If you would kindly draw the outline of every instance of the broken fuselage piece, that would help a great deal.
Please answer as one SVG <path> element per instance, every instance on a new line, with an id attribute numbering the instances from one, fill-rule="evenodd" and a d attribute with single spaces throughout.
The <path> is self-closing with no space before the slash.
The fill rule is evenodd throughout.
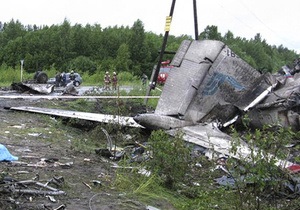
<path id="1" fill-rule="evenodd" d="M 300 74 L 293 71 L 294 75 L 261 73 L 253 68 L 233 52 L 228 46 L 221 42 L 212 40 L 190 41 L 185 40 L 181 45 L 171 63 L 174 68 L 170 73 L 154 113 L 140 114 L 134 118 L 138 123 L 147 128 L 154 129 L 170 129 L 205 123 L 217 122 L 220 128 L 225 127 L 236 122 L 246 111 L 250 118 L 250 125 L 256 128 L 261 128 L 264 124 L 278 125 L 286 127 L 291 126 L 294 130 L 299 130 L 299 119 L 300 79 Z"/>

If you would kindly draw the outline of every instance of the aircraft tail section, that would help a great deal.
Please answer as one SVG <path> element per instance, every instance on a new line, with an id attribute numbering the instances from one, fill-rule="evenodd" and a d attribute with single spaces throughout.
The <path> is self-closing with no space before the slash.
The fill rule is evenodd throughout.
<path id="1" fill-rule="evenodd" d="M 169 115 L 183 115 L 185 114 L 190 103 L 195 96 L 199 87 L 206 75 L 212 64 L 224 46 L 224 43 L 217 41 L 207 40 L 205 41 L 183 41 L 180 47 L 171 63 L 174 67 L 170 73 L 166 82 L 161 96 L 155 111 L 156 114 Z"/>
<path id="2" fill-rule="evenodd" d="M 154 114 L 162 115 L 175 116 L 181 119 L 200 123 L 202 118 L 206 120 L 211 117 L 212 118 L 223 115 L 223 121 L 230 119 L 236 114 L 236 109 L 244 110 L 263 94 L 269 88 L 275 84 L 270 84 L 270 80 L 265 77 L 243 60 L 236 55 L 229 47 L 220 41 L 210 40 L 203 40 L 199 41 L 183 41 L 171 64 L 175 66 L 169 75 Z"/>

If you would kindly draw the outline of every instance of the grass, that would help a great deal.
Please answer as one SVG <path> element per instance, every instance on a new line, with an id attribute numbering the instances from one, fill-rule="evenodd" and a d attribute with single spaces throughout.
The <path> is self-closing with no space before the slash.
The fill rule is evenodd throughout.
<path id="1" fill-rule="evenodd" d="M 186 210 L 195 209 L 199 210 L 212 209 L 237 209 L 265 209 L 269 210 L 274 209 L 298 209 L 300 201 L 297 197 L 294 199 L 277 199 L 276 202 L 266 199 L 261 196 L 257 197 L 250 188 L 236 189 L 221 187 L 215 184 L 214 178 L 219 178 L 222 174 L 217 171 L 213 171 L 215 163 L 204 158 L 197 160 L 203 167 L 197 168 L 192 167 L 185 177 L 188 182 L 179 182 L 176 189 L 169 189 L 164 186 L 162 178 L 156 174 L 153 174 L 149 177 L 139 174 L 137 169 L 118 169 L 115 179 L 111 186 L 131 196 L 136 197 L 143 202 L 161 209 L 171 209 Z M 70 141 L 71 149 L 85 153 L 90 153 L 94 152 L 95 148 L 105 148 L 107 141 L 105 136 L 100 128 L 103 127 L 111 133 L 113 139 L 118 138 L 118 146 L 123 146 L 126 142 L 122 137 L 124 134 L 121 128 L 117 128 L 110 125 L 87 126 L 89 130 L 82 129 L 82 121 L 73 119 L 66 122 L 61 119 L 54 120 L 48 116 L 37 115 L 41 123 L 48 126 L 37 127 L 30 124 L 29 117 L 33 115 L 32 113 L 17 113 L 17 117 L 25 121 L 12 122 L 8 122 L 12 125 L 2 129 L 9 132 L 3 132 L 3 138 L 10 137 L 16 142 L 30 133 L 41 133 L 45 135 L 44 141 L 55 142 L 59 141 L 64 142 Z M 129 114 L 128 106 L 143 104 L 143 99 L 127 99 L 125 100 L 107 100 L 103 101 L 102 112 L 112 114 Z M 70 109 L 80 111 L 94 112 L 96 103 L 82 99 L 77 100 L 53 103 L 47 103 L 47 107 Z M 144 95 L 146 89 L 142 86 L 137 78 L 133 78 L 126 74 L 120 74 L 121 81 L 119 85 L 129 85 L 134 86 L 133 90 L 128 93 L 124 91 L 119 92 L 120 95 Z M 9 81 L 17 81 L 19 72 L 17 70 L 0 68 L 0 71 L 3 75 L 0 80 L 0 84 L 5 84 Z M 97 80 L 102 81 L 101 73 L 90 76 L 83 74 L 84 78 L 84 84 L 95 84 Z M 282 145 L 281 141 L 277 142 L 275 136 L 271 132 L 265 136 L 273 139 L 266 139 L 265 143 L 274 142 L 271 146 Z M 261 140 L 265 140 L 261 133 L 255 133 L 250 139 Z M 158 99 L 150 99 L 147 105 L 154 108 L 157 104 Z M 125 159 L 117 164 L 127 167 L 132 165 Z M 176 170 L 180 170 L 184 167 L 174 164 L 170 164 Z M 276 135 L 281 139 L 291 136 L 284 132 L 283 135 Z M 155 90 L 150 93 L 153 95 L 160 95 L 160 91 Z M 25 73 L 23 78 L 30 78 L 34 75 Z M 169 146 L 163 147 L 161 152 L 165 154 Z M 137 133 L 131 133 L 136 139 L 140 139 Z M 260 207 L 256 205 L 257 199 L 261 199 Z M 18 128 L 13 125 L 21 126 L 24 124 L 26 128 Z M 264 172 L 265 167 L 261 167 L 258 172 Z M 76 126 L 81 126 L 81 129 L 77 129 Z M 29 137 L 32 139 L 41 137 Z M 174 154 L 176 157 L 182 154 Z M 257 182 L 263 183 L 262 179 Z"/>
<path id="2" fill-rule="evenodd" d="M 262 200 L 259 208 L 255 204 L 255 200 L 257 199 L 250 189 L 245 188 L 240 191 L 231 188 L 221 187 L 215 184 L 214 179 L 218 178 L 222 175 L 220 171 L 213 171 L 216 165 L 214 161 L 209 161 L 204 156 L 194 162 L 202 164 L 201 168 L 192 167 L 184 179 L 189 180 L 189 182 L 184 182 L 179 184 L 176 190 L 169 189 L 164 186 L 161 178 L 157 174 L 153 174 L 149 177 L 139 174 L 137 169 L 118 169 L 114 182 L 109 186 L 129 196 L 137 198 L 144 203 L 151 205 L 160 209 L 176 209 L 181 210 L 200 209 L 237 209 L 265 209 L 269 210 L 274 209 L 297 209 L 300 203 L 299 198 L 291 199 L 277 199 L 276 203 L 259 196 Z M 3 132 L 3 138 L 10 138 L 17 142 L 25 137 L 34 141 L 35 139 L 42 140 L 46 142 L 59 142 L 61 146 L 66 143 L 71 144 L 71 149 L 86 154 L 94 153 L 95 148 L 105 148 L 107 141 L 105 136 L 100 128 L 103 127 L 111 134 L 113 139 L 118 138 L 118 146 L 123 146 L 126 142 L 122 136 L 129 133 L 119 128 L 113 127 L 110 125 L 87 126 L 90 130 L 80 129 L 73 125 L 82 125 L 82 122 L 76 122 L 76 120 L 66 121 L 59 119 L 54 119 L 47 115 L 43 115 L 19 112 L 10 112 L 7 114 L 16 115 L 12 118 L 22 120 L 7 122 L 10 126 L 3 128 L 3 131 L 9 131 L 9 133 Z M 81 99 L 72 101 L 59 101 L 56 103 L 48 102 L 44 104 L 44 107 L 53 106 L 65 108 L 66 107 L 76 110 L 83 111 L 92 111 L 95 103 Z M 117 113 L 118 106 L 107 106 L 102 104 L 110 113 Z M 30 120 L 31 116 L 39 120 L 41 126 L 35 126 Z M 117 164 L 123 166 L 133 166 L 125 159 Z M 38 137 L 28 137 L 28 133 L 40 133 L 44 135 Z M 280 139 L 289 136 L 288 132 L 276 136 Z M 131 133 L 135 140 L 141 140 L 136 132 Z M 250 139 L 262 139 L 260 134 L 256 134 Z M 266 137 L 271 137 L 274 143 L 274 134 L 266 134 Z M 172 164 L 177 170 L 181 170 L 180 165 Z M 161 151 L 166 153 L 167 148 L 163 147 Z M 20 126 L 25 125 L 25 128 L 18 128 L 14 126 Z M 142 167 L 142 164 L 135 164 L 134 166 Z M 127 99 L 124 103 L 131 103 Z M 139 90 L 134 90 L 137 95 Z M 240 196 L 243 196 L 243 204 Z M 115 104 L 115 100 L 110 102 Z M 267 140 L 266 144 L 272 140 Z M 137 104 L 142 101 L 136 101 Z M 129 111 L 124 109 L 123 111 Z"/>
<path id="3" fill-rule="evenodd" d="M 27 72 L 26 69 L 23 70 L 21 75 L 21 70 L 20 65 L 15 68 L 7 67 L 4 63 L 0 68 L 0 72 L 1 76 L 0 81 L 0 87 L 9 87 L 12 83 L 30 80 L 33 80 L 34 76 L 34 72 L 32 73 Z M 118 75 L 118 86 L 128 86 L 133 87 L 133 90 L 128 93 L 124 91 L 120 91 L 118 94 L 124 96 L 145 96 L 147 86 L 143 86 L 141 81 L 139 77 L 135 76 L 128 72 L 120 72 Z M 91 75 L 87 72 L 80 72 L 83 79 L 83 85 L 88 86 L 103 87 L 103 77 L 105 73 L 100 71 L 95 73 L 95 74 Z M 58 70 L 53 68 L 49 69 L 42 70 L 47 74 L 49 78 L 54 77 Z M 159 99 L 148 99 L 147 104 L 150 108 L 155 108 Z M 156 89 L 151 91 L 151 96 L 159 96 L 161 93 L 160 89 L 163 87 L 159 87 Z M 137 99 L 136 101 L 140 103 L 144 103 L 144 99 Z M 114 92 L 113 94 L 109 93 L 109 95 L 118 95 Z M 21 78 L 22 75 L 22 80 Z"/>
<path id="4" fill-rule="evenodd" d="M 119 169 L 113 186 L 117 188 L 119 191 L 123 191 L 132 196 L 137 197 L 143 202 L 161 209 L 169 209 L 188 210 L 193 209 L 197 210 L 216 209 L 240 209 L 236 207 L 238 202 L 235 192 L 222 187 L 213 186 L 213 176 L 206 176 L 210 173 L 209 168 L 203 168 L 202 170 L 204 177 L 199 177 L 200 174 L 196 175 L 199 179 L 198 183 L 201 185 L 187 186 L 182 185 L 180 189 L 176 190 L 171 190 L 167 188 L 162 184 L 162 181 L 155 173 L 148 177 L 138 173 L 137 169 L 130 170 L 128 169 Z"/>
<path id="5" fill-rule="evenodd" d="M 30 71 L 30 72 L 25 69 L 24 68 L 21 72 L 21 68 L 20 66 L 14 67 L 16 68 L 9 67 L 4 64 L 3 63 L 0 67 L 0 72 L 1 76 L 0 81 L 0 85 L 4 85 L 5 86 L 9 85 L 14 82 L 26 81 L 27 80 L 32 80 L 34 76 L 35 72 Z M 103 86 L 105 72 L 103 71 L 97 71 L 93 74 L 88 73 L 90 72 L 77 72 L 80 73 L 83 79 L 84 84 L 86 85 Z M 137 76 L 135 76 L 128 72 L 119 72 L 118 75 L 118 84 L 121 85 L 125 85 L 142 86 L 142 84 L 141 79 Z M 43 69 L 43 71 L 47 74 L 49 78 L 55 77 L 56 73 L 61 71 L 54 68 L 49 68 L 51 69 Z"/>

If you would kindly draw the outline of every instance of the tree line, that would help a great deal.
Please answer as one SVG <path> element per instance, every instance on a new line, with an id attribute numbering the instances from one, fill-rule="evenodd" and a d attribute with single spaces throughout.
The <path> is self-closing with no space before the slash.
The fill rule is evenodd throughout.
<path id="1" fill-rule="evenodd" d="M 84 26 L 80 24 L 72 25 L 66 18 L 61 24 L 48 26 L 42 26 L 30 25 L 24 26 L 20 21 L 12 19 L 10 22 L 0 23 L 0 68 L 10 67 L 17 68 L 20 66 L 20 60 L 24 60 L 24 69 L 29 72 L 34 72 L 38 70 L 49 69 L 53 68 L 59 71 L 68 71 L 71 69 L 80 72 L 87 72 L 92 75 L 97 71 L 115 71 L 117 72 L 126 71 L 138 76 L 144 73 L 150 75 L 155 64 L 156 64 L 163 39 L 163 34 L 157 34 L 145 31 L 143 22 L 139 19 L 135 21 L 131 27 L 127 26 L 113 26 L 103 28 L 98 24 L 91 25 L 87 24 Z M 229 30 L 223 37 L 216 26 L 208 26 L 199 35 L 199 39 L 211 39 L 223 41 L 226 44 L 238 55 L 255 68 L 262 71 L 274 72 L 292 61 L 299 56 L 296 52 L 283 46 L 271 46 L 261 37 L 259 33 L 252 39 L 248 40 L 241 37 L 235 37 L 233 33 Z M 177 36 L 169 35 L 166 51 L 176 52 L 182 41 L 186 39 L 192 40 L 192 37 L 187 35 Z M 165 55 L 164 60 L 172 59 L 172 55 Z"/>

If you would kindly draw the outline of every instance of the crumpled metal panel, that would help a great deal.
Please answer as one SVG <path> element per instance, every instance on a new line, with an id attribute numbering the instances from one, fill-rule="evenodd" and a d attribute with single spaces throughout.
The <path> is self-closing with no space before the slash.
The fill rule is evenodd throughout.
<path id="1" fill-rule="evenodd" d="M 191 43 L 189 48 L 185 55 L 184 59 L 192 61 L 196 63 L 200 63 L 204 61 L 209 60 L 212 62 L 214 62 L 217 57 L 220 53 L 224 47 L 226 45 L 222 42 L 213 40 L 202 40 L 200 41 L 194 41 Z"/>
<path id="2" fill-rule="evenodd" d="M 181 44 L 176 53 L 170 65 L 178 67 L 180 66 L 184 58 L 184 57 L 190 46 L 191 42 L 190 40 L 183 40 Z"/>
<path id="3" fill-rule="evenodd" d="M 204 63 L 198 64 L 190 61 L 184 60 L 179 68 L 175 66 L 172 71 L 171 71 L 165 84 L 159 101 L 157 106 L 155 110 L 155 114 L 168 115 L 184 115 L 188 106 L 194 97 L 197 91 L 198 87 L 204 78 L 211 64 L 209 63 Z"/>
<path id="4" fill-rule="evenodd" d="M 156 114 L 182 116 L 185 114 L 190 103 L 194 98 L 199 86 L 202 82 L 206 75 L 212 63 L 217 57 L 221 50 L 224 45 L 222 42 L 209 40 L 201 40 L 203 41 L 184 42 L 179 49 L 175 57 L 175 62 L 173 58 L 172 63 L 178 65 L 178 67 L 174 67 L 172 71 L 170 72 L 159 101 L 155 111 Z"/>
<path id="5" fill-rule="evenodd" d="M 235 113 L 237 107 L 241 110 L 245 109 L 271 86 L 274 85 L 274 81 L 263 76 L 256 70 L 236 55 L 230 48 L 220 41 L 208 40 L 200 40 L 202 41 L 183 42 L 176 55 L 173 63 L 178 65 L 170 72 L 154 114 L 176 116 L 180 119 L 190 120 L 195 123 L 200 122 L 202 118 L 207 122 L 211 118 L 221 115 L 224 122 L 231 119 Z"/>
<path id="6" fill-rule="evenodd" d="M 53 92 L 54 90 L 54 85 L 50 84 L 37 84 L 25 83 L 21 83 L 20 86 L 24 85 L 23 86 L 28 88 L 29 88 L 29 89 L 42 94 L 49 94 Z"/>
<path id="7" fill-rule="evenodd" d="M 259 94 L 266 89 L 263 89 L 253 93 L 253 97 L 248 96 L 248 101 L 247 98 L 243 98 L 244 94 L 252 90 L 254 85 L 261 79 L 261 74 L 232 52 L 231 49 L 225 46 L 217 57 L 206 75 L 198 90 L 185 115 L 185 120 L 191 120 L 194 122 L 199 122 L 203 118 L 208 119 L 207 114 L 211 112 L 216 107 L 222 106 L 232 109 L 227 105 L 236 106 L 242 108 L 246 106 L 254 100 L 258 92 Z M 212 113 L 215 117 L 219 113 Z M 219 108 L 221 112 L 225 111 Z M 241 101 L 242 97 L 244 101 Z"/>
<path id="8" fill-rule="evenodd" d="M 300 120 L 299 109 L 300 97 L 299 93 L 300 89 L 300 73 L 294 75 L 294 77 L 285 77 L 285 83 L 280 85 L 273 91 L 268 95 L 268 97 L 255 107 L 247 114 L 251 120 L 249 124 L 255 127 L 262 128 L 264 124 L 275 125 L 279 124 L 284 127 L 290 127 L 294 130 L 299 130 L 300 126 Z M 277 77 L 278 80 L 282 81 L 282 77 Z"/>

